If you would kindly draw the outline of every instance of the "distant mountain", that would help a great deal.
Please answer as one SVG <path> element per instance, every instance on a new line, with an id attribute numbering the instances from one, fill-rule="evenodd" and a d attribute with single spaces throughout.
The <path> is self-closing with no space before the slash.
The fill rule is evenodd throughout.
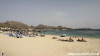
<path id="1" fill-rule="evenodd" d="M 15 21 L 7 21 L 3 23 L 0 23 L 0 27 L 8 27 L 14 29 L 28 29 L 29 27 L 29 26 L 21 22 Z"/>
<path id="2" fill-rule="evenodd" d="M 40 24 L 34 28 L 37 29 L 57 29 L 62 30 L 64 29 L 69 30 L 73 28 L 69 28 L 61 26 L 56 26 L 58 27 L 53 26 L 49 26 L 41 24 Z"/>

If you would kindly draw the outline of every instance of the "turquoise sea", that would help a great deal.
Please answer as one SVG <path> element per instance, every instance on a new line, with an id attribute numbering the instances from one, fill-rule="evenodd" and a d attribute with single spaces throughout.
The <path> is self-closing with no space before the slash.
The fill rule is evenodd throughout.
<path id="1" fill-rule="evenodd" d="M 49 31 L 45 32 L 45 34 L 52 35 L 56 35 L 61 36 L 62 34 L 66 34 L 66 36 L 70 36 L 71 37 L 75 36 L 79 37 L 92 38 L 96 38 L 100 39 L 100 30 L 47 30 Z M 40 32 L 43 34 L 44 34 L 44 32 Z"/>

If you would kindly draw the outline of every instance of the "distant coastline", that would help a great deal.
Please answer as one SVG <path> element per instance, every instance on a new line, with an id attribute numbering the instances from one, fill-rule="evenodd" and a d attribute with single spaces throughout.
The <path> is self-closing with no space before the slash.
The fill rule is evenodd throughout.
<path id="1" fill-rule="evenodd" d="M 21 22 L 15 21 L 7 21 L 3 23 L 0 23 L 0 29 L 3 30 L 7 30 L 11 29 L 15 30 L 13 29 L 23 30 L 24 29 L 25 30 L 32 29 L 36 30 L 34 29 L 45 30 L 43 29 L 48 30 L 100 30 L 100 29 L 96 29 L 86 28 L 79 28 L 75 29 L 67 27 L 61 26 L 62 25 L 56 26 L 49 26 L 41 24 L 40 24 L 36 26 L 32 26 L 34 25 L 28 26 L 28 25 Z"/>

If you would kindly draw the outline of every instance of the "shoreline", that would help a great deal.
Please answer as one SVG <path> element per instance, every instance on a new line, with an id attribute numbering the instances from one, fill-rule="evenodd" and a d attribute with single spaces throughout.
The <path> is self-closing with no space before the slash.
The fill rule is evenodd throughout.
<path id="1" fill-rule="evenodd" d="M 100 33 L 99 35 L 100 31 L 84 31 L 78 30 L 80 31 L 77 30 L 73 31 L 75 30 L 69 31 L 65 30 L 63 31 L 48 31 L 47 33 L 45 32 L 47 34 L 52 35 L 56 35 L 60 36 L 62 34 L 67 34 L 67 36 L 71 36 L 71 37 L 75 36 L 80 37 L 91 38 L 95 38 L 100 39 Z"/>
<path id="2" fill-rule="evenodd" d="M 88 39 L 100 39 L 100 38 L 94 38 L 94 37 L 93 38 L 89 38 L 89 37 L 78 37 L 77 35 L 76 37 L 78 37 L 78 38 L 88 38 Z M 46 34 L 47 35 L 57 36 L 60 37 L 59 35 Z M 73 36 L 65 36 L 65 37 L 72 37 L 73 38 Z M 64 38 L 63 36 L 62 38 Z M 75 36 L 74 36 L 75 37 Z"/>

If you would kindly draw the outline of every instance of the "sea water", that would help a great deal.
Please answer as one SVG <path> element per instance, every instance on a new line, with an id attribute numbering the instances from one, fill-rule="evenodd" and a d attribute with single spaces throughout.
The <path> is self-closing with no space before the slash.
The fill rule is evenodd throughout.
<path id="1" fill-rule="evenodd" d="M 79 37 L 92 38 L 99 38 L 100 40 L 100 30 L 47 30 L 49 31 L 45 32 L 45 34 L 54 35 L 62 36 L 60 35 L 65 34 L 67 35 L 65 36 L 70 36 L 71 37 L 75 36 Z M 44 32 L 40 32 L 43 34 L 44 34 Z"/>

